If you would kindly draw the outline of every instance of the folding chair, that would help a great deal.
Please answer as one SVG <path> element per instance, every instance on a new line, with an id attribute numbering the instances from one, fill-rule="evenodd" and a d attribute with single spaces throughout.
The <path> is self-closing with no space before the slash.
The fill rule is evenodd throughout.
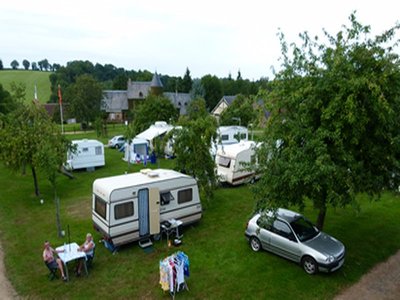
<path id="1" fill-rule="evenodd" d="M 57 278 L 57 272 L 58 266 L 56 265 L 52 265 L 46 262 L 44 262 L 49 271 L 48 277 L 50 281 L 56 278 Z"/>
<path id="2" fill-rule="evenodd" d="M 94 247 L 93 250 L 93 254 L 90 256 L 91 255 L 87 256 L 87 260 L 86 262 L 87 268 L 91 268 L 93 263 L 93 260 L 95 255 L 95 251 L 96 247 Z"/>

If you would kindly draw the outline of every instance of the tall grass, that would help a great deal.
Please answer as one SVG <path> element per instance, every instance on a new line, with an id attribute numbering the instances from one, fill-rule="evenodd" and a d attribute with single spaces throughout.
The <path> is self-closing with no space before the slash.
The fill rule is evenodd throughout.
<path id="1" fill-rule="evenodd" d="M 347 250 L 347 257 L 343 268 L 334 273 L 309 276 L 296 264 L 266 252 L 253 253 L 244 237 L 245 225 L 255 205 L 249 186 L 217 189 L 214 200 L 204 205 L 204 214 L 200 222 L 183 230 L 183 244 L 177 248 L 169 248 L 165 239 L 154 243 L 154 252 L 147 254 L 134 243 L 122 247 L 115 256 L 98 243 L 93 267 L 88 277 L 71 277 L 70 283 L 64 283 L 60 280 L 47 281 L 47 269 L 41 259 L 43 241 L 47 239 L 55 246 L 63 244 L 66 239 L 56 237 L 55 210 L 52 191 L 43 174 L 39 174 L 39 184 L 44 204 L 40 204 L 39 198 L 35 197 L 31 175 L 14 174 L 0 165 L 0 181 L 2 187 L 0 201 L 0 236 L 5 255 L 7 274 L 20 295 L 27 298 L 114 299 L 161 299 L 169 297 L 161 291 L 159 283 L 159 260 L 178 250 L 184 251 L 190 258 L 190 276 L 187 280 L 189 291 L 184 291 L 176 298 L 189 299 L 330 299 L 343 288 L 355 282 L 377 263 L 386 259 L 400 248 L 400 227 L 398 223 L 400 204 L 398 195 L 385 193 L 379 202 L 372 202 L 360 194 L 361 213 L 357 213 L 351 209 L 337 209 L 329 208 L 326 220 L 325 231 L 343 241 Z M 93 232 L 96 243 L 101 237 L 93 231 L 91 216 L 91 201 L 92 183 L 96 178 L 136 171 L 144 167 L 143 165 L 129 165 L 122 160 L 122 154 L 116 150 L 105 148 L 106 166 L 92 172 L 80 171 L 74 172 L 75 180 L 60 175 L 58 179 L 57 191 L 61 201 L 61 219 L 63 230 L 69 227 L 71 240 L 79 243 L 83 242 L 86 232 Z M 173 161 L 160 159 L 156 165 L 148 165 L 145 167 L 173 167 Z M 317 213 L 308 205 L 303 214 L 315 221 Z"/>

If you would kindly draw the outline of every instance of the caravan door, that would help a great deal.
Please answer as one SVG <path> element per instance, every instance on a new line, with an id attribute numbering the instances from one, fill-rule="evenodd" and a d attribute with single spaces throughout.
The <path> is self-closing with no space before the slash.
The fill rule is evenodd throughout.
<path id="1" fill-rule="evenodd" d="M 149 190 L 147 189 L 142 189 L 138 191 L 138 200 L 139 220 L 139 235 L 140 237 L 144 236 L 149 235 L 150 232 L 149 227 Z"/>
<path id="2" fill-rule="evenodd" d="M 150 188 L 149 191 L 149 198 L 150 218 L 150 234 L 159 234 L 160 230 L 160 198 L 159 189 L 157 188 Z"/>

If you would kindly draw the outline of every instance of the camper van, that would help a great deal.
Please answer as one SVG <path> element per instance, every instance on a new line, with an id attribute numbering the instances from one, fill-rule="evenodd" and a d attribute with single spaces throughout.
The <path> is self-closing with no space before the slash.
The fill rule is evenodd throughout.
<path id="1" fill-rule="evenodd" d="M 73 140 L 72 143 L 76 147 L 76 151 L 67 151 L 67 160 L 65 166 L 66 170 L 73 170 L 86 168 L 88 170 L 92 170 L 96 167 L 105 166 L 104 145 L 100 141 L 87 139 L 82 140 Z"/>
<path id="2" fill-rule="evenodd" d="M 216 154 L 215 161 L 217 168 L 217 174 L 220 182 L 232 185 L 237 185 L 248 182 L 253 182 L 260 177 L 254 171 L 246 170 L 245 164 L 253 164 L 257 163 L 256 156 L 256 148 L 259 146 L 253 141 L 241 141 L 240 143 L 225 145 L 218 149 Z"/>
<path id="3" fill-rule="evenodd" d="M 159 235 L 161 223 L 173 219 L 181 221 L 183 225 L 191 224 L 201 219 L 202 213 L 202 208 L 199 196 L 197 181 L 191 177 L 173 170 L 161 169 L 146 169 L 139 172 L 116 176 L 96 179 L 93 184 L 92 215 L 94 226 L 103 236 L 105 240 L 110 241 L 116 247 L 120 245 L 135 241 L 142 241 Z"/>

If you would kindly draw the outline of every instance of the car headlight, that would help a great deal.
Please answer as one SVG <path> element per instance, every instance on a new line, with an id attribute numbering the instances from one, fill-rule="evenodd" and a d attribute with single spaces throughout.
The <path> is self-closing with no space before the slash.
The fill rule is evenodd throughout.
<path id="1" fill-rule="evenodd" d="M 327 264 L 328 263 L 332 263 L 335 259 L 333 256 L 329 255 L 326 259 Z"/>

